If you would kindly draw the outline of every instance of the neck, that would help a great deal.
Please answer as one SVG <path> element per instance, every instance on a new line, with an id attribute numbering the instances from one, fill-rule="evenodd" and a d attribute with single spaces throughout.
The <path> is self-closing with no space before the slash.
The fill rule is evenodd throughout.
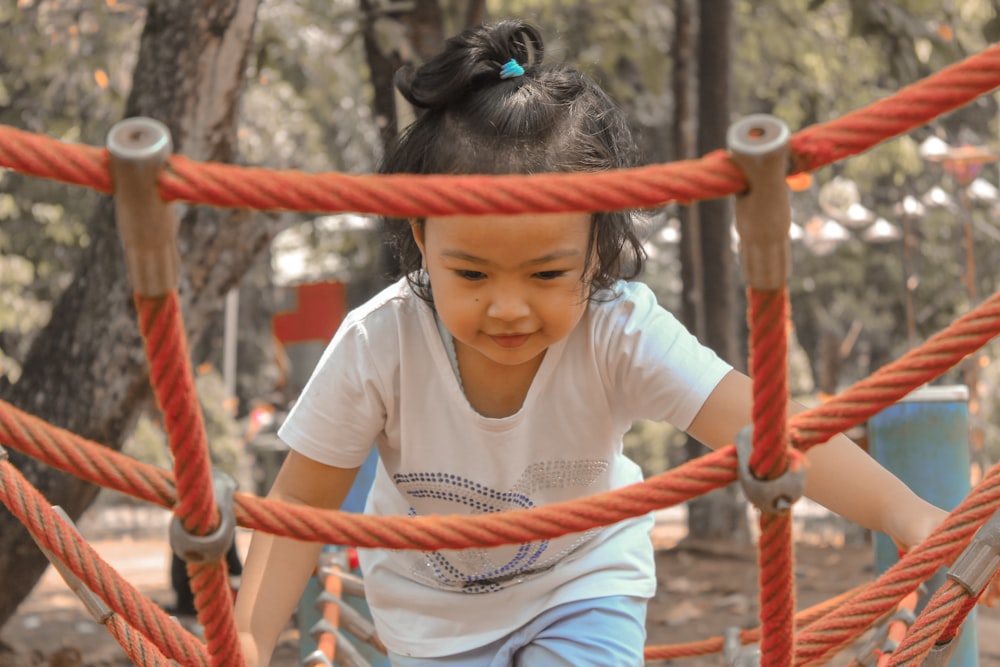
<path id="1" fill-rule="evenodd" d="M 467 399 L 472 407 L 481 415 L 492 418 L 500 418 L 514 415 L 522 406 L 536 374 L 544 358 L 544 353 L 525 363 L 513 366 L 496 363 L 464 345 L 456 341 L 456 354 L 463 387 Z"/>

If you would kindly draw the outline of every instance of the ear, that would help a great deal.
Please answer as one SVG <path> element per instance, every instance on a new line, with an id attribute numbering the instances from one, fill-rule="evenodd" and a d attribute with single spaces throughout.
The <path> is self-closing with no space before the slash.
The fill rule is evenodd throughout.
<path id="1" fill-rule="evenodd" d="M 414 240 L 418 247 L 422 256 L 425 256 L 425 240 L 424 236 L 425 224 L 425 219 L 421 218 L 411 218 L 409 221 L 410 227 Z"/>

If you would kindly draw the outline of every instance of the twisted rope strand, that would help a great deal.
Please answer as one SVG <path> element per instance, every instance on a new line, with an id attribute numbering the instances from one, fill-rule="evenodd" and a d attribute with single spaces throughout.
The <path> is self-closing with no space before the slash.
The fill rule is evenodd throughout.
<path id="1" fill-rule="evenodd" d="M 177 292 L 173 290 L 165 296 L 153 298 L 135 295 L 140 327 L 149 361 L 151 383 L 164 416 L 165 429 L 173 459 L 179 501 L 173 512 L 190 535 L 208 536 L 219 527 L 221 521 L 214 493 L 208 443 L 200 403 L 194 382 Z M 212 664 L 242 666 L 243 660 L 236 628 L 226 566 L 217 562 L 188 566 L 199 622 L 205 627 Z"/>
<path id="2" fill-rule="evenodd" d="M 794 614 L 796 597 L 794 585 L 792 523 L 791 515 L 779 515 L 762 511 L 759 518 L 761 535 L 758 547 L 759 557 L 760 614 L 762 631 L 761 644 L 761 663 L 763 667 L 789 667 L 794 663 L 795 647 Z"/>
<path id="3" fill-rule="evenodd" d="M 750 474 L 762 480 L 776 479 L 786 472 L 791 464 L 788 453 L 787 424 L 788 387 L 787 374 L 787 339 L 788 301 L 786 289 L 763 291 L 751 287 L 748 291 L 748 321 L 750 332 L 750 364 L 753 387 L 753 445 L 748 464 Z M 791 667 L 794 657 L 794 624 L 795 598 L 791 516 L 772 513 L 775 508 L 765 507 L 759 517 L 761 534 L 758 546 L 759 556 L 759 589 L 762 636 L 761 642 L 762 664 L 766 667 Z"/>
<path id="4" fill-rule="evenodd" d="M 915 389 L 946 372 L 1000 333 L 1000 293 L 996 293 L 987 300 L 920 345 L 820 406 L 792 416 L 789 421 L 791 440 L 795 447 L 804 450 L 827 441 L 831 437 L 861 423 Z"/>
<path id="5" fill-rule="evenodd" d="M 660 660 L 671 660 L 680 658 L 710 655 L 722 652 L 723 648 L 724 638 L 720 636 L 694 642 L 680 644 L 656 646 L 647 646 L 644 651 L 645 661 Z M 800 612 L 795 615 L 795 624 L 798 629 L 809 625 L 826 614 L 831 610 L 855 596 L 871 584 L 864 584 L 842 593 Z M 759 627 L 740 631 L 740 638 L 741 644 L 745 645 L 753 643 L 760 639 L 761 631 Z"/>
<path id="6" fill-rule="evenodd" d="M 218 509 L 213 495 L 208 491 L 212 489 L 211 466 L 203 419 L 191 369 L 176 291 L 162 298 L 135 297 L 139 320 L 139 327 L 146 346 L 147 356 L 150 366 L 150 380 L 163 415 L 169 446 L 173 457 L 178 496 L 178 504 L 175 511 L 187 532 L 197 535 L 209 535 L 218 525 Z"/>
<path id="7" fill-rule="evenodd" d="M 875 618 L 890 611 L 902 598 L 935 573 L 941 566 L 951 562 L 967 545 L 976 532 L 995 512 L 1000 502 L 1000 463 L 994 465 L 969 494 L 930 536 L 877 578 L 874 585 L 848 603 L 798 636 L 796 665 L 806 664 L 826 659 L 833 648 L 842 645 L 847 632 L 852 628 L 869 627 Z"/>
<path id="8" fill-rule="evenodd" d="M 750 365 L 753 384 L 753 450 L 749 460 L 750 471 L 759 479 L 768 480 L 776 478 L 785 473 L 792 463 L 789 458 L 787 433 L 788 389 L 788 333 L 789 311 L 787 290 L 764 291 L 748 289 L 748 319 L 750 335 Z"/>
<path id="9" fill-rule="evenodd" d="M 812 171 L 827 164 L 862 152 L 872 147 L 878 140 L 902 134 L 929 122 L 938 109 L 963 107 L 981 94 L 973 92 L 1000 85 L 996 75 L 1000 68 L 1000 43 L 989 47 L 975 56 L 951 65 L 922 80 L 906 86 L 880 102 L 858 109 L 830 122 L 808 128 L 792 137 L 790 143 L 797 170 Z"/>
<path id="10" fill-rule="evenodd" d="M 152 642 L 147 641 L 145 637 L 120 616 L 113 614 L 106 625 L 109 631 L 123 649 L 128 657 L 134 665 L 140 665 L 144 667 L 174 667 L 174 663 L 169 660 Z"/>
<path id="11" fill-rule="evenodd" d="M 672 201 L 687 202 L 726 196 L 746 189 L 745 179 L 724 151 L 715 151 L 700 159 L 615 172 L 476 177 L 460 176 L 386 176 L 301 173 L 192 162 L 174 155 L 161 179 L 161 195 L 165 201 L 180 200 L 226 207 L 308 211 L 350 211 L 400 216 L 576 211 L 652 207 Z M 1000 45 L 994 45 L 899 91 L 898 94 L 855 111 L 835 121 L 811 127 L 791 137 L 794 171 L 812 171 L 837 159 L 862 152 L 880 142 L 926 124 L 934 118 L 966 104 L 1000 85 Z M 70 145 L 7 127 L 0 127 L 0 165 L 26 174 L 86 186 L 107 194 L 112 190 L 106 150 Z"/>
<path id="12" fill-rule="evenodd" d="M 946 580 L 933 596 L 906 635 L 901 643 L 892 653 L 888 663 L 890 667 L 913 664 L 920 665 L 933 648 L 938 638 L 952 621 L 961 614 L 966 602 L 969 598 L 968 594 L 961 586 L 950 580 Z M 953 636 L 946 639 L 954 639 Z"/>
<path id="13" fill-rule="evenodd" d="M 55 426 L 17 408 L 6 401 L 0 400 L 0 442 L 55 468 L 74 475 L 85 481 L 120 492 L 164 508 L 170 508 L 176 503 L 176 493 L 171 472 L 139 462 L 127 456 L 60 427 Z"/>
<path id="14" fill-rule="evenodd" d="M 88 544 L 59 517 L 40 494 L 9 461 L 0 461 L 0 500 L 26 527 L 41 544 L 59 557 L 69 569 L 116 613 L 133 620 L 135 626 L 170 658 L 186 665 L 207 667 L 208 659 L 201 644 L 125 580 Z"/>

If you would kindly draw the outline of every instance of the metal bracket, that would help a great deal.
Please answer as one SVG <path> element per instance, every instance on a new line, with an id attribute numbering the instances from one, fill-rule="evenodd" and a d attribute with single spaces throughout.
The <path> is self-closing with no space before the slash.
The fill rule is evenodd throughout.
<path id="1" fill-rule="evenodd" d="M 889 638 L 891 624 L 897 621 L 901 621 L 909 628 L 916 622 L 916 611 L 906 608 L 897 610 L 892 616 L 877 626 L 871 636 L 863 645 L 856 655 L 855 662 L 862 667 L 875 667 L 881 654 L 894 652 L 898 647 L 898 643 Z M 915 605 L 919 605 L 920 601 L 927 593 L 927 587 L 921 583 L 916 590 L 916 598 Z"/>
<path id="2" fill-rule="evenodd" d="M 935 644 L 930 651 L 921 662 L 922 667 L 946 667 L 952 663 L 951 658 L 957 647 L 959 642 L 953 639 L 941 644 Z"/>
<path id="3" fill-rule="evenodd" d="M 789 513 L 793 504 L 804 495 L 806 477 L 804 468 L 789 469 L 774 479 L 766 480 L 756 477 L 750 469 L 749 464 L 753 448 L 752 441 L 753 425 L 746 425 L 737 435 L 735 441 L 738 459 L 738 476 L 747 499 L 762 511 L 772 514 L 781 515 Z"/>
<path id="4" fill-rule="evenodd" d="M 336 647 L 336 656 L 337 664 L 346 667 L 364 667 L 369 664 L 358 648 L 353 645 L 342 631 L 325 618 L 321 618 L 309 631 L 310 636 L 317 640 L 323 634 L 333 635 Z"/>
<path id="5" fill-rule="evenodd" d="M 751 288 L 766 291 L 779 290 L 787 284 L 791 268 L 790 232 L 791 220 L 789 193 L 785 179 L 788 171 L 788 142 L 791 135 L 786 124 L 776 117 L 765 114 L 755 114 L 746 117 L 731 125 L 727 133 L 727 144 L 733 161 L 743 170 L 749 184 L 748 190 L 735 198 L 736 223 L 740 238 L 740 258 L 744 276 Z"/>
<path id="6" fill-rule="evenodd" d="M 110 156 L 110 169 L 114 187 L 116 219 L 124 248 L 128 273 L 135 293 L 147 297 L 160 297 L 177 287 L 180 261 L 176 242 L 178 223 L 169 205 L 160 198 L 157 183 L 158 177 L 172 151 L 172 143 L 169 131 L 165 125 L 151 118 L 137 117 L 123 120 L 112 127 L 106 143 Z"/>
<path id="7" fill-rule="evenodd" d="M 113 610 L 96 594 L 53 552 L 44 546 L 35 538 L 36 543 L 41 551 L 59 573 L 73 592 L 77 595 L 93 619 L 100 624 L 107 624 L 114 614 Z M 76 530 L 75 524 L 61 506 L 52 506 L 53 510 L 71 529 Z"/>
<path id="8" fill-rule="evenodd" d="M 1000 511 L 998 511 L 983 525 L 949 569 L 947 576 L 965 589 L 970 596 L 978 597 L 989 583 L 1000 566 Z"/>
<path id="9" fill-rule="evenodd" d="M 213 488 L 220 516 L 219 526 L 213 533 L 203 536 L 193 535 L 185 530 L 179 517 L 173 516 L 169 531 L 169 539 L 173 552 L 188 563 L 204 563 L 222 560 L 231 546 L 235 534 L 236 522 L 234 508 L 234 495 L 236 488 L 236 481 L 227 474 L 212 470 Z"/>
<path id="10" fill-rule="evenodd" d="M 760 667 L 761 661 L 761 653 L 758 644 L 743 645 L 740 636 L 741 628 L 734 626 L 728 626 L 723 631 L 723 656 L 727 667 Z"/>

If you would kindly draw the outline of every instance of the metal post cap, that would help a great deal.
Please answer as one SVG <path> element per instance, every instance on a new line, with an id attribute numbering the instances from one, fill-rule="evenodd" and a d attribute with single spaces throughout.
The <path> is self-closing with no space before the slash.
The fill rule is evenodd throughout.
<path id="1" fill-rule="evenodd" d="M 789 127 L 777 117 L 767 114 L 751 114 L 733 123 L 727 130 L 727 146 L 732 152 L 756 156 L 767 154 L 779 149 L 783 149 L 790 137 Z"/>
<path id="2" fill-rule="evenodd" d="M 113 181 L 116 219 L 125 253 L 128 273 L 134 292 L 144 297 L 161 297 L 177 287 L 180 262 L 176 245 L 177 221 L 170 206 L 160 198 L 158 187 L 159 176 L 173 149 L 169 129 L 162 122 L 146 117 L 134 117 L 118 122 L 109 133 L 106 144 L 110 157 L 110 170 Z"/>
<path id="3" fill-rule="evenodd" d="M 172 151 L 172 142 L 169 130 L 162 122 L 148 117 L 134 117 L 120 121 L 113 126 L 108 135 L 106 144 L 108 149 L 115 157 L 126 160 L 166 159 Z"/>

